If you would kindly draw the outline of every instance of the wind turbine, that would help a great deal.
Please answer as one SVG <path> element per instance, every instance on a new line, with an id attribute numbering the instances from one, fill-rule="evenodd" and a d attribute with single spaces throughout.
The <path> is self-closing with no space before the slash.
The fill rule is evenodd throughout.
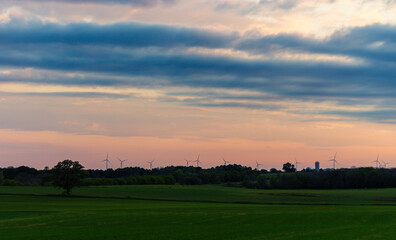
<path id="1" fill-rule="evenodd" d="M 191 160 L 184 159 L 186 162 L 186 166 L 189 167 L 189 162 L 191 162 Z"/>
<path id="2" fill-rule="evenodd" d="M 328 160 L 333 162 L 333 169 L 335 169 L 336 162 L 337 163 L 339 162 L 336 161 L 336 157 L 337 153 L 336 153 L 333 158 L 333 159 Z"/>
<path id="3" fill-rule="evenodd" d="M 300 164 L 300 161 L 299 163 L 295 157 L 295 160 L 296 172 L 298 171 L 298 164 Z"/>
<path id="4" fill-rule="evenodd" d="M 202 161 L 201 163 L 199 159 L 200 157 L 200 153 L 197 158 L 198 159 L 192 162 L 196 162 L 197 166 L 198 168 L 200 163 L 201 165 L 202 163 Z"/>
<path id="5" fill-rule="evenodd" d="M 256 169 L 259 170 L 259 169 L 262 164 L 261 164 L 256 161 Z"/>
<path id="6" fill-rule="evenodd" d="M 150 170 L 152 170 L 152 165 L 155 160 L 151 160 L 153 161 L 148 161 L 146 162 L 150 164 Z"/>
<path id="7" fill-rule="evenodd" d="M 383 164 L 384 168 L 387 168 L 387 165 L 391 163 L 383 161 Z"/>
<path id="8" fill-rule="evenodd" d="M 105 160 L 102 161 L 105 162 L 106 162 L 106 171 L 108 168 L 108 164 L 110 161 L 108 158 L 108 153 Z"/>
<path id="9" fill-rule="evenodd" d="M 123 162 L 128 161 L 127 159 L 123 160 L 122 161 L 119 157 L 118 159 L 120 162 L 120 168 L 123 168 Z"/>
<path id="10" fill-rule="evenodd" d="M 225 157 L 222 158 L 224 162 L 224 166 L 228 165 L 228 164 L 232 162 L 228 161 L 227 161 L 223 158 Z"/>
<path id="11" fill-rule="evenodd" d="M 371 162 L 375 162 L 376 164 L 376 168 L 378 168 L 378 165 L 381 166 L 381 164 L 379 160 L 379 155 L 378 155 L 376 160 Z"/>

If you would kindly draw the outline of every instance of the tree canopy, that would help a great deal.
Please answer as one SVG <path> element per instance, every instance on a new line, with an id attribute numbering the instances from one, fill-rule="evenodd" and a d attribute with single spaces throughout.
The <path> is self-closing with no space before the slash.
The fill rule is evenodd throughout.
<path id="1" fill-rule="evenodd" d="M 52 170 L 53 184 L 55 187 L 59 187 L 64 189 L 65 191 L 64 193 L 69 196 L 71 193 L 72 188 L 81 186 L 83 178 L 87 177 L 87 173 L 83 170 L 84 167 L 77 161 L 68 160 L 64 160 L 64 161 L 58 163 Z"/>
<path id="2" fill-rule="evenodd" d="M 296 172 L 296 169 L 294 165 L 288 162 L 284 164 L 283 163 L 283 168 L 282 168 L 285 172 L 289 173 L 294 172 Z"/>
<path id="3" fill-rule="evenodd" d="M 0 171 L 0 185 L 2 185 L 4 180 L 4 175 L 2 171 Z"/>

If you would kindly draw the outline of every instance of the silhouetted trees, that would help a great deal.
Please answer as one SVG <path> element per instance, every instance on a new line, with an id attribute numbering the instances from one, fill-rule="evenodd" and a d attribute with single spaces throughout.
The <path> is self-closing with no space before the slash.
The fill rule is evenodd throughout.
<path id="1" fill-rule="evenodd" d="M 241 182 L 245 179 L 249 179 L 249 181 L 255 181 L 257 175 L 263 172 L 267 172 L 266 170 L 258 171 L 251 168 L 239 165 L 229 165 L 225 166 L 220 166 L 207 169 L 203 169 L 199 167 L 170 166 L 163 168 L 159 168 L 150 170 L 139 168 L 127 168 L 112 170 L 113 169 L 105 170 L 86 170 L 89 174 L 89 178 L 127 178 L 133 176 L 172 176 L 176 184 L 177 183 L 188 185 L 207 184 L 214 184 L 234 182 Z"/>
<path id="2" fill-rule="evenodd" d="M 296 169 L 294 165 L 288 162 L 284 164 L 283 163 L 283 167 L 282 169 L 287 173 L 296 172 Z"/>
<path id="3" fill-rule="evenodd" d="M 286 163 L 285 173 L 274 168 L 269 171 L 253 169 L 249 167 L 233 164 L 235 165 L 220 166 L 204 169 L 199 167 L 171 166 L 149 170 L 137 167 L 133 167 L 119 169 L 97 170 L 80 170 L 87 174 L 87 178 L 80 182 L 81 185 L 89 186 L 94 185 L 142 185 L 149 184 L 164 185 L 181 184 L 188 185 L 211 184 L 225 184 L 228 186 L 241 186 L 251 188 L 274 189 L 334 189 L 357 188 L 385 188 L 396 187 L 396 169 L 383 169 L 367 168 L 345 169 L 318 171 L 320 172 L 303 170 L 305 171 L 293 172 L 296 169 L 290 163 Z M 20 185 L 53 185 L 55 180 L 51 175 L 49 170 L 39 170 L 22 166 L 17 168 L 6 168 L 0 169 L 4 175 L 3 185 L 17 186 Z"/>
<path id="4" fill-rule="evenodd" d="M 58 163 L 52 170 L 53 186 L 62 188 L 66 191 L 64 193 L 69 196 L 72 188 L 81 186 L 83 178 L 87 177 L 87 173 L 83 170 L 84 167 L 77 161 L 65 160 L 63 161 Z"/>
<path id="5" fill-rule="evenodd" d="M 257 187 L 260 188 L 265 188 L 269 187 L 267 185 L 268 178 L 269 179 L 267 174 L 260 174 L 257 178 Z"/>
<path id="6" fill-rule="evenodd" d="M 13 185 L 11 186 L 20 185 L 45 185 L 45 183 L 49 179 L 45 177 L 49 174 L 41 170 L 37 170 L 33 168 L 31 168 L 24 166 L 20 166 L 22 167 L 16 167 L 18 168 L 11 167 L 0 169 L 3 173 L 4 179 L 3 185 Z"/>
<path id="7" fill-rule="evenodd" d="M 3 185 L 4 179 L 4 175 L 2 171 L 0 171 L 0 185 Z"/>
<path id="8" fill-rule="evenodd" d="M 385 169 L 363 168 L 357 168 L 355 169 L 343 169 L 323 171 L 318 172 L 314 171 L 310 172 L 305 172 L 285 173 L 274 175 L 268 175 L 266 184 L 257 181 L 257 188 L 284 189 L 343 189 L 366 188 L 396 188 L 396 169 Z"/>

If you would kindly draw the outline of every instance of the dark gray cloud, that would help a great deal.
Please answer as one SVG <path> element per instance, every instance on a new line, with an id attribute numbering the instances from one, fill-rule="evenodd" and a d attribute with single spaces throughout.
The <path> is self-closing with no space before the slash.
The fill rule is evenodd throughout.
<path id="1" fill-rule="evenodd" d="M 158 86 L 160 83 L 153 80 L 153 79 L 125 77 L 114 76 L 106 74 L 87 74 L 67 75 L 66 72 L 43 71 L 39 71 L 27 76 L 23 73 L 13 72 L 13 74 L 0 74 L 0 82 L 26 83 L 45 84 L 53 85 L 76 86 L 127 86 L 146 87 L 150 86 L 150 83 L 156 84 Z"/>
<path id="2" fill-rule="evenodd" d="M 330 98 L 336 99 L 342 97 L 357 98 L 394 97 L 396 71 L 393 65 L 351 65 L 340 63 L 306 62 L 302 61 L 279 61 L 247 60 L 224 57 L 182 53 L 178 52 L 162 54 L 136 50 L 129 50 L 96 46 L 88 46 L 82 47 L 69 45 L 65 46 L 46 44 L 45 47 L 34 45 L 26 45 L 14 47 L 0 47 L 0 65 L 15 67 L 29 67 L 62 71 L 80 72 L 102 74 L 98 76 L 87 76 L 63 77 L 55 78 L 51 75 L 37 78 L 3 77 L 3 81 L 29 81 L 70 85 L 99 85 L 160 86 L 178 86 L 212 88 L 251 90 L 274 94 L 289 98 L 296 98 L 300 99 L 309 98 L 317 99 Z"/>
<path id="3" fill-rule="evenodd" d="M 251 103 L 231 102 L 220 102 L 222 103 L 214 102 L 207 103 L 196 101 L 198 102 L 190 102 L 186 104 L 191 106 L 206 107 L 218 107 L 225 108 L 223 107 L 230 108 L 235 108 L 254 109 L 267 110 L 269 111 L 280 110 L 281 108 L 275 105 L 265 104 Z"/>
<path id="4" fill-rule="evenodd" d="M 331 101 L 343 106 L 370 105 L 389 113 L 389 100 L 396 99 L 396 47 L 396 27 L 388 25 L 373 25 L 338 32 L 326 39 L 321 40 L 293 35 L 282 34 L 252 39 L 239 38 L 235 35 L 222 34 L 195 29 L 133 23 L 108 25 L 78 24 L 63 25 L 55 24 L 29 24 L 11 23 L 0 26 L 0 66 L 16 68 L 33 68 L 63 72 L 82 73 L 83 77 L 77 75 L 72 77 L 59 75 L 24 77 L 0 76 L 0 81 L 45 83 L 50 84 L 108 86 L 157 87 L 163 86 L 231 90 L 254 91 L 264 95 L 251 97 L 242 95 L 226 96 L 215 93 L 200 101 L 184 103 L 200 106 L 212 106 L 256 108 L 271 110 L 268 97 L 279 100 L 320 102 Z M 280 51 L 337 55 L 360 59 L 362 63 L 353 64 L 333 61 L 254 60 L 210 54 L 200 54 L 189 51 L 189 47 L 220 48 L 233 48 L 254 53 L 275 54 Z M 375 115 L 368 112 L 367 115 L 373 115 L 372 121 L 391 118 L 384 114 Z M 328 114 L 349 116 L 343 112 L 324 112 Z M 226 100 L 230 101 L 215 102 L 216 99 Z M 241 104 L 240 100 L 251 101 Z M 357 118 L 361 115 L 354 113 Z"/>
<path id="5" fill-rule="evenodd" d="M 91 72 L 115 75 L 137 77 L 155 77 L 160 84 L 196 87 L 230 88 L 239 89 L 253 89 L 296 97 L 311 96 L 315 97 L 326 96 L 358 96 L 359 91 L 363 97 L 375 94 L 366 92 L 368 86 L 373 89 L 395 87 L 394 81 L 396 74 L 395 68 L 390 65 L 350 65 L 342 63 L 292 61 L 251 60 L 237 59 L 228 57 L 197 54 L 188 54 L 179 52 L 162 54 L 157 52 L 153 53 L 139 50 L 131 50 L 94 46 L 77 47 L 73 46 L 62 46 L 46 44 L 45 47 L 34 45 L 26 45 L 15 47 L 0 47 L 0 65 L 16 67 L 32 67 L 42 69 L 82 72 Z M 80 78 L 76 77 L 72 81 L 77 84 L 79 80 L 84 84 L 88 83 L 110 85 L 104 74 L 96 83 L 93 79 Z M 113 84 L 120 85 L 124 80 L 116 80 Z M 388 95 L 392 95 L 392 92 L 384 91 Z M 133 80 L 130 84 L 137 84 Z"/>
<path id="6" fill-rule="evenodd" d="M 342 119 L 345 120 L 363 120 L 373 122 L 389 124 L 396 124 L 396 110 L 394 109 L 379 109 L 377 110 L 354 110 L 348 111 L 344 110 L 344 111 L 340 110 L 332 111 L 321 111 L 320 114 L 334 115 L 343 116 L 348 118 L 350 119 Z"/>
<path id="7" fill-rule="evenodd" d="M 264 8 L 270 8 L 275 10 L 279 9 L 287 11 L 292 9 L 296 7 L 301 2 L 303 1 L 300 0 L 259 0 L 261 1 L 253 2 L 234 2 L 230 3 L 229 1 L 223 1 L 223 2 L 216 5 L 214 9 L 216 11 L 223 11 L 236 10 L 240 12 L 240 14 L 244 15 L 248 15 L 253 13 L 257 14 Z"/>
<path id="8" fill-rule="evenodd" d="M 197 54 L 187 54 L 179 52 L 165 54 L 131 50 L 93 46 L 80 47 L 70 46 L 62 46 L 46 44 L 45 46 L 25 45 L 11 48 L 0 46 L 0 64 L 4 66 L 29 67 L 58 70 L 106 73 L 134 76 L 157 76 L 165 79 L 177 77 L 185 78 L 184 82 L 190 85 L 207 87 L 207 83 L 214 87 L 230 87 L 255 88 L 262 84 L 269 86 L 276 86 L 294 83 L 300 86 L 306 85 L 307 88 L 316 84 L 322 86 L 330 83 L 325 81 L 316 82 L 312 79 L 325 77 L 329 80 L 337 80 L 342 76 L 347 76 L 352 80 L 360 79 L 362 72 L 366 74 L 366 78 L 374 77 L 384 73 L 380 70 L 346 66 L 342 64 L 337 64 L 305 62 L 291 62 L 237 59 L 228 57 Z M 222 80 L 218 78 L 214 82 L 209 76 L 229 76 Z M 388 71 L 389 77 L 395 77 L 394 72 Z M 252 77 L 257 77 L 261 80 L 248 81 Z M 290 78 L 306 78 L 295 81 Z"/>
<path id="9" fill-rule="evenodd" d="M 235 9 L 241 6 L 239 5 L 241 4 L 236 4 L 235 2 L 234 4 L 227 2 L 229 1 L 225 1 L 215 6 L 214 10 L 217 11 L 223 11 Z"/>
<path id="10" fill-rule="evenodd" d="M 346 57 L 357 58 L 367 61 L 396 62 L 396 26 L 390 25 L 375 24 L 372 25 L 339 31 L 335 33 L 331 36 L 325 39 L 317 39 L 289 34 L 285 34 L 271 35 L 253 39 L 248 39 L 241 41 L 237 47 L 238 49 L 257 53 L 264 53 L 284 51 L 290 51 L 294 52 L 324 54 L 348 56 Z"/>
<path id="11" fill-rule="evenodd" d="M 224 48 L 229 46 L 237 37 L 235 34 L 230 35 L 196 29 L 161 25 L 150 25 L 138 23 L 121 23 L 109 25 L 100 25 L 85 23 L 79 23 L 64 25 L 38 22 L 25 24 L 18 22 L 12 22 L 9 24 L 0 24 L 0 44 L 38 44 L 42 45 L 47 44 L 92 45 L 109 45 L 123 47 L 181 47 L 185 46 L 192 47 Z"/>
<path id="12" fill-rule="evenodd" d="M 260 0 L 260 4 L 266 5 L 271 4 L 277 5 L 275 6 L 278 8 L 287 9 L 291 9 L 297 6 L 300 1 L 301 3 L 301 0 Z"/>

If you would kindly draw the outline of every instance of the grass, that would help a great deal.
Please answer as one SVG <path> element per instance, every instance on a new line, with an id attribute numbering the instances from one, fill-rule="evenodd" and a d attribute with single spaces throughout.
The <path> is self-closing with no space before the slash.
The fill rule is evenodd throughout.
<path id="1" fill-rule="evenodd" d="M 37 239 L 54 239 L 58 240 L 89 239 L 261 239 L 393 239 L 396 234 L 396 206 L 392 206 L 396 193 L 396 189 L 327 191 L 274 191 L 254 190 L 213 186 L 108 186 L 77 189 L 72 193 L 81 197 L 68 198 L 56 196 L 61 190 L 44 187 L 0 187 L 0 240 Z"/>
<path id="2" fill-rule="evenodd" d="M 261 190 L 241 188 L 225 187 L 214 185 L 186 186 L 176 185 L 172 186 L 154 185 L 137 185 L 133 186 L 98 186 L 77 188 L 71 193 L 75 196 L 91 197 L 114 198 L 123 198 L 147 200 L 160 200 L 177 201 L 210 202 L 233 203 L 272 204 L 295 204 L 300 205 L 304 204 L 313 205 L 313 204 L 322 205 L 396 205 L 396 189 L 332 190 Z M 0 186 L 0 195 L 4 194 L 45 195 L 58 195 L 63 191 L 50 187 L 16 187 Z"/>

